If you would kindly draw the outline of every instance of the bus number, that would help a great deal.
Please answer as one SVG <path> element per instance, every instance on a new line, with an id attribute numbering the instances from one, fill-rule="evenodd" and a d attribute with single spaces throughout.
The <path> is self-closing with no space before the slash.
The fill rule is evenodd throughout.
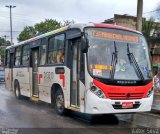
<path id="1" fill-rule="evenodd" d="M 49 81 L 54 78 L 54 73 L 52 72 L 44 72 L 44 79 L 45 81 Z"/>

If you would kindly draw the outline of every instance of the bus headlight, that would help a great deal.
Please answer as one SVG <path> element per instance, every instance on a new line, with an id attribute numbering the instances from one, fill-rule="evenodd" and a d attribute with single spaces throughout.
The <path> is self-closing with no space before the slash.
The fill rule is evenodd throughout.
<path id="1" fill-rule="evenodd" d="M 150 97 L 151 96 L 153 92 L 153 88 L 152 88 L 148 91 L 147 96 L 148 97 Z"/>
<path id="2" fill-rule="evenodd" d="M 92 92 L 100 98 L 106 98 L 102 90 L 98 89 L 95 85 L 92 85 L 90 88 L 91 93 Z"/>

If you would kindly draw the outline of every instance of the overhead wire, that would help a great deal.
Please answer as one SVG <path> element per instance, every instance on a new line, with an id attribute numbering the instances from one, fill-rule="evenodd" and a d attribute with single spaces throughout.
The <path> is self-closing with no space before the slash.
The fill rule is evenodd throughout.
<path id="1" fill-rule="evenodd" d="M 40 17 L 32 15 L 26 14 L 28 15 L 21 13 L 11 13 L 14 15 L 12 15 L 14 19 L 14 17 L 19 18 L 25 20 L 26 20 L 26 18 L 28 18 L 33 19 L 37 21 L 41 19 L 44 19 L 46 17 Z M 4 15 L 2 16 L 8 18 L 9 18 L 9 13 L 2 11 L 0 11 L 1 12 L 1 16 Z M 3 12 L 4 14 L 2 14 Z M 22 17 L 23 15 L 23 19 Z M 51 16 L 50 18 L 52 18 Z M 24 18 L 24 16 L 25 16 L 25 17 Z M 27 20 L 28 20 L 29 19 L 27 19 Z M 8 16 L 8 17 L 7 17 L 7 16 Z"/>

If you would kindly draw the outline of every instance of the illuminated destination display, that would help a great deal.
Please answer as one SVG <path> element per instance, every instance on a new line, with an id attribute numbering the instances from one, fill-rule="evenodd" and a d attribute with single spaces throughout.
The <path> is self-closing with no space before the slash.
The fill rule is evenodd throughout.
<path id="1" fill-rule="evenodd" d="M 95 30 L 92 30 L 92 35 L 95 37 L 104 38 L 113 39 L 125 41 L 132 42 L 139 42 L 139 38 L 135 36 L 128 35 L 124 35 L 115 33 L 104 32 Z"/>
<path id="2" fill-rule="evenodd" d="M 90 64 L 90 69 L 93 69 L 94 67 L 94 69 L 107 70 L 107 69 L 112 71 L 113 67 L 111 66 L 104 65 L 96 64 L 94 65 Z"/>

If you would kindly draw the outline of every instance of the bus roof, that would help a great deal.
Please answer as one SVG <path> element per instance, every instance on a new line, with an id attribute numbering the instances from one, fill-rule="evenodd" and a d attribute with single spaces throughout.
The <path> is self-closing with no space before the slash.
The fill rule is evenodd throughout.
<path id="1" fill-rule="evenodd" d="M 82 32 L 83 30 L 83 28 L 86 27 L 101 27 L 115 29 L 123 30 L 133 32 L 140 34 L 141 34 L 140 32 L 135 30 L 120 26 L 111 24 L 97 23 L 76 23 L 78 24 L 73 24 L 57 29 L 50 32 L 48 32 L 46 33 L 32 38 L 21 42 L 11 46 L 9 46 L 5 49 L 10 49 L 10 48 L 18 46 L 22 44 L 28 43 L 42 38 L 45 37 L 49 36 L 53 34 L 65 31 L 73 28 L 77 28 L 81 30 Z"/>
<path id="2" fill-rule="evenodd" d="M 93 22 L 94 26 L 99 27 L 103 27 L 115 29 L 123 30 L 133 32 L 140 34 L 142 34 L 140 32 L 133 29 L 132 29 L 125 27 L 117 25 L 110 24 L 98 23 L 94 23 Z"/>

